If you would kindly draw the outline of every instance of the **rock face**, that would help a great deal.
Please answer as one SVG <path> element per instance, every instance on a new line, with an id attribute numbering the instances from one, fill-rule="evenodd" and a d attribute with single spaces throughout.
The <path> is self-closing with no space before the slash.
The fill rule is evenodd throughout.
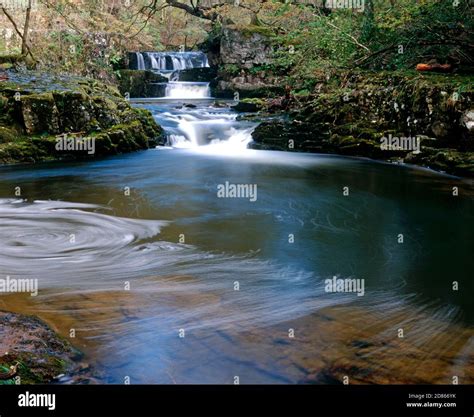
<path id="1" fill-rule="evenodd" d="M 217 76 L 217 67 L 205 67 L 201 68 L 197 68 L 187 69 L 179 71 L 179 81 L 188 82 L 188 81 L 207 82 L 213 82 Z"/>
<path id="2" fill-rule="evenodd" d="M 264 68 L 272 62 L 273 48 L 270 34 L 267 29 L 256 26 L 239 27 L 235 26 L 228 26 L 223 28 L 220 45 L 220 66 L 216 93 L 220 96 L 233 96 L 236 92 L 242 97 L 263 97 L 280 92 L 281 88 L 278 84 L 278 80 L 270 74 L 263 71 L 255 71 L 255 68 Z"/>
<path id="3" fill-rule="evenodd" d="M 160 88 L 158 84 L 168 82 L 168 79 L 165 78 L 154 72 L 146 70 L 120 70 L 119 87 L 120 92 L 124 97 L 127 93 L 132 98 L 141 98 L 154 97 L 158 96 L 157 91 Z"/>
<path id="4" fill-rule="evenodd" d="M 0 163 L 31 162 L 56 159 L 73 159 L 108 155 L 145 149 L 156 144 L 162 138 L 162 131 L 148 111 L 134 108 L 122 97 L 116 88 L 90 79 L 78 78 L 56 79 L 43 75 L 21 75 L 10 72 L 10 81 L 0 83 Z M 95 141 L 95 154 L 55 149 L 59 135 L 67 135 L 83 141 Z"/>
<path id="5" fill-rule="evenodd" d="M 426 76 L 383 73 L 379 74 L 346 74 L 335 80 L 320 84 L 314 94 L 292 101 L 289 120 L 273 120 L 263 123 L 254 130 L 252 147 L 259 149 L 330 153 L 369 157 L 386 160 L 402 160 L 461 176 L 474 176 L 474 133 L 471 117 L 474 110 L 474 91 L 471 87 L 458 94 L 459 85 L 469 84 L 462 77 L 435 75 Z M 415 148 L 403 147 L 384 149 L 381 143 L 388 138 L 409 138 L 420 142 L 420 152 Z"/>
<path id="6" fill-rule="evenodd" d="M 21 113 L 27 134 L 40 134 L 44 132 L 59 133 L 59 113 L 55 103 L 53 95 L 50 93 L 45 93 L 45 94 L 25 96 L 23 102 L 20 96 L 21 107 Z"/>
<path id="7" fill-rule="evenodd" d="M 232 26 L 223 28 L 221 40 L 220 51 L 221 61 L 223 65 L 234 64 L 242 68 L 252 68 L 253 66 L 267 64 L 271 63 L 272 48 L 268 38 L 268 34 L 258 27 L 237 28 Z"/>
<path id="8" fill-rule="evenodd" d="M 258 97 L 256 98 L 267 97 L 276 94 L 281 94 L 283 90 L 282 86 L 277 86 L 277 81 L 270 77 L 266 77 L 263 72 L 257 75 L 243 72 L 237 76 L 230 76 L 224 71 L 220 73 L 221 78 L 218 82 L 217 89 L 217 95 L 224 96 L 233 97 L 235 93 L 238 93 L 240 98 Z"/>

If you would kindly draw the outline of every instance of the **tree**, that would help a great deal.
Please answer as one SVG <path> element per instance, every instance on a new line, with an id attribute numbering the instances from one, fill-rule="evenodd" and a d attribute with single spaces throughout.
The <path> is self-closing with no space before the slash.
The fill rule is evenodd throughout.
<path id="1" fill-rule="evenodd" d="M 18 34 L 22 41 L 21 49 L 21 53 L 23 56 L 30 55 L 32 59 L 36 62 L 36 60 L 34 57 L 28 44 L 28 37 L 30 20 L 31 16 L 32 4 L 32 0 L 28 0 L 28 3 L 26 11 L 25 22 L 23 27 L 23 31 L 21 31 L 12 16 L 3 4 L 1 8 L 3 12 L 8 19 L 12 24 L 17 34 Z"/>

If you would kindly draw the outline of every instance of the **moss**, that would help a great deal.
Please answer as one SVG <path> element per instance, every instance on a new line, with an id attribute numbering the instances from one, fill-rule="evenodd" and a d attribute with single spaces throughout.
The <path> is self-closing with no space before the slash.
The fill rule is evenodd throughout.
<path id="1" fill-rule="evenodd" d="M 8 70 L 13 68 L 14 66 L 13 64 L 9 63 L 2 63 L 4 64 L 0 64 L 0 70 Z"/>
<path id="2" fill-rule="evenodd" d="M 6 331 L 5 343 L 9 346 L 8 353 L 0 356 L 0 368 L 4 371 L 17 364 L 17 371 L 15 377 L 2 383 L 13 384 L 19 376 L 21 385 L 51 383 L 57 375 L 68 373 L 74 366 L 73 360 L 81 355 L 66 340 L 55 333 L 45 324 L 35 317 L 16 314 L 0 311 L 0 322 Z"/>
<path id="3" fill-rule="evenodd" d="M 28 134 L 55 133 L 59 133 L 59 113 L 52 93 L 42 93 L 38 94 L 26 94 L 21 96 L 21 108 L 25 129 Z"/>
<path id="4" fill-rule="evenodd" d="M 289 140 L 295 140 L 294 150 L 324 152 L 371 157 L 386 160 L 398 159 L 459 175 L 474 176 L 474 144 L 472 136 L 462 121 L 464 116 L 472 107 L 474 100 L 472 77 L 466 76 L 434 74 L 425 75 L 414 72 L 384 72 L 342 71 L 332 75 L 329 81 L 321 79 L 315 91 L 307 91 L 302 95 L 294 95 L 289 112 L 290 120 L 271 123 L 262 123 L 253 133 L 254 147 L 265 149 L 286 149 Z M 405 151 L 383 151 L 380 147 L 380 139 L 391 134 L 395 136 L 421 137 L 422 153 L 417 155 Z"/>
<path id="5" fill-rule="evenodd" d="M 0 143 L 12 142 L 13 141 L 17 138 L 18 134 L 14 129 L 5 127 L 4 126 L 0 126 Z"/>
<path id="6" fill-rule="evenodd" d="M 19 54 L 13 54 L 9 55 L 0 55 L 0 64 L 14 64 L 23 61 L 24 57 L 23 55 Z"/>
<path id="7" fill-rule="evenodd" d="M 156 123 L 150 111 L 146 109 L 134 108 L 133 111 L 135 115 L 141 123 L 143 129 L 148 138 L 155 140 L 159 140 L 163 138 L 164 132 L 162 128 L 158 125 Z"/>
<path id="8" fill-rule="evenodd" d="M 234 106 L 232 106 L 233 109 L 239 112 L 255 112 L 263 110 L 263 109 L 267 108 L 267 102 L 265 99 L 259 98 L 245 98 L 241 100 Z"/>
<path id="9" fill-rule="evenodd" d="M 256 34 L 260 35 L 264 37 L 271 37 L 275 34 L 274 33 L 271 28 L 270 28 L 266 26 L 252 25 L 240 26 L 233 25 L 229 27 L 231 27 L 238 30 L 238 31 L 246 37 L 249 38 Z"/>
<path id="10" fill-rule="evenodd" d="M 148 110 L 134 108 L 120 96 L 117 90 L 88 79 L 73 79 L 56 84 L 57 89 L 45 91 L 41 80 L 34 84 L 42 86 L 34 89 L 27 83 L 10 82 L 0 85 L 0 161 L 4 163 L 25 162 L 34 162 L 53 159 L 74 159 L 92 156 L 74 152 L 58 152 L 55 148 L 57 134 L 75 134 L 85 138 L 94 138 L 96 142 L 96 155 L 101 156 L 144 149 L 156 145 L 164 133 Z M 15 100 L 15 92 L 20 92 L 20 100 Z"/>

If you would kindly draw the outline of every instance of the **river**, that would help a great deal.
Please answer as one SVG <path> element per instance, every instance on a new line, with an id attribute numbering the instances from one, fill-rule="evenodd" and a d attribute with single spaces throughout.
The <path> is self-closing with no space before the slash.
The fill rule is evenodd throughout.
<path id="1" fill-rule="evenodd" d="M 74 328 L 73 344 L 85 352 L 85 360 L 101 373 L 97 380 L 108 383 L 301 383 L 341 383 L 347 376 L 352 383 L 451 383 L 453 375 L 463 383 L 474 383 L 474 307 L 472 302 L 474 259 L 474 209 L 472 183 L 423 169 L 338 156 L 247 150 L 254 124 L 240 121 L 228 106 L 218 107 L 195 86 L 197 96 L 187 104 L 177 99 L 137 100 L 134 105 L 149 108 L 168 134 L 169 146 L 91 161 L 0 167 L 0 276 L 39 279 L 39 296 L 14 295 L 2 297 L 1 308 L 39 315 L 67 338 Z M 364 279 L 364 294 L 327 292 L 327 279 Z M 217 191 L 223 184 L 252 186 L 256 196 L 220 196 Z M 458 187 L 459 195 L 453 197 L 453 187 Z"/>

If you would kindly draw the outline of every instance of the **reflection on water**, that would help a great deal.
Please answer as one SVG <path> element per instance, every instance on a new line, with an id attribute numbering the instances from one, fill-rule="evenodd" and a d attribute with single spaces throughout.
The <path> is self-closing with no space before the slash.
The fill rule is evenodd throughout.
<path id="1" fill-rule="evenodd" d="M 242 383 L 336 383 L 347 375 L 355 383 L 449 383 L 453 375 L 459 376 L 461 384 L 474 382 L 472 281 L 474 238 L 473 188 L 470 183 L 420 170 L 344 158 L 251 151 L 225 157 L 209 150 L 156 150 L 91 162 L 0 168 L 0 276 L 39 278 L 40 295 L 35 298 L 18 295 L 1 296 L 0 308 L 38 314 L 67 336 L 71 327 L 77 330 L 76 344 L 86 352 L 89 360 L 105 370 L 105 382 L 122 383 L 127 375 L 135 383 L 232 383 L 237 375 Z M 325 293 L 324 280 L 333 276 L 365 279 L 365 296 Z M 217 198 L 217 185 L 224 182 L 258 184 L 258 201 Z M 452 198 L 452 186 L 460 187 L 460 197 Z M 23 200 L 14 197 L 15 187 L 21 187 Z M 452 281 L 459 281 L 460 291 L 452 291 Z M 350 196 L 344 197 L 342 187 L 350 188 Z M 404 338 L 398 338 L 398 329 L 404 329 Z M 403 245 L 398 242 L 399 233 L 404 235 Z"/>

